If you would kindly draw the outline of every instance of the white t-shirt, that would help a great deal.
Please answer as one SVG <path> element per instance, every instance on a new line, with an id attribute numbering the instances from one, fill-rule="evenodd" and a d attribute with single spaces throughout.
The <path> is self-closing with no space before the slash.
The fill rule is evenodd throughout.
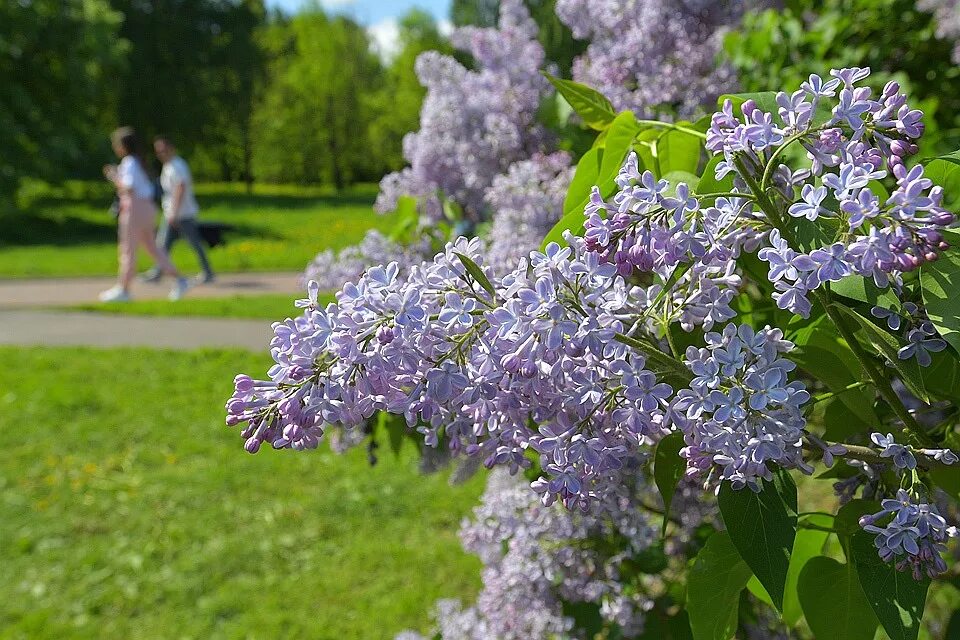
<path id="1" fill-rule="evenodd" d="M 154 192 L 153 185 L 148 176 L 140 164 L 133 156 L 127 155 L 121 161 L 118 167 L 118 180 L 120 185 L 130 190 L 133 196 L 140 199 L 152 200 Z"/>
<path id="2" fill-rule="evenodd" d="M 194 193 L 191 173 L 186 162 L 180 156 L 176 156 L 163 165 L 160 180 L 163 191 L 162 202 L 163 211 L 168 217 L 172 212 L 176 188 L 180 185 L 184 184 L 184 195 L 178 211 L 178 218 L 195 218 L 200 210 Z"/>

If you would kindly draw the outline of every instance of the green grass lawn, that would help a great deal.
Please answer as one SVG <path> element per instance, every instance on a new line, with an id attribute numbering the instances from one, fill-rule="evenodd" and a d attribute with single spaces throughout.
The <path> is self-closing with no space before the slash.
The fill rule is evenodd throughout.
<path id="1" fill-rule="evenodd" d="M 0 638 L 389 638 L 404 628 L 426 628 L 432 603 L 440 596 L 469 596 L 478 588 L 478 561 L 462 552 L 456 537 L 458 523 L 480 495 L 481 478 L 451 489 L 443 476 L 419 476 L 413 444 L 407 443 L 397 459 L 383 446 L 378 466 L 370 467 L 361 448 L 339 457 L 325 448 L 307 453 L 265 451 L 255 456 L 243 453 L 238 432 L 223 425 L 222 407 L 235 371 L 261 372 L 267 364 L 263 356 L 236 351 L 172 352 L 141 350 L 0 348 L 0 433 L 6 434 L 0 469 Z"/>
<path id="2" fill-rule="evenodd" d="M 318 251 L 327 248 L 339 249 L 358 242 L 369 228 L 389 229 L 394 223 L 391 217 L 378 215 L 371 209 L 377 190 L 375 185 L 358 185 L 337 195 L 328 187 L 309 187 L 258 185 L 249 196 L 240 184 L 198 185 L 202 219 L 234 225 L 234 230 L 226 234 L 227 243 L 211 250 L 210 258 L 215 270 L 238 271 L 302 270 Z M 114 274 L 117 268 L 115 220 L 106 212 L 112 197 L 103 185 L 80 183 L 71 189 L 55 190 L 25 202 L 19 211 L 0 211 L 0 277 L 31 277 Z M 174 245 L 173 262 L 189 274 L 198 271 L 196 258 L 184 242 Z M 145 255 L 140 255 L 140 269 L 146 269 L 150 263 Z"/>

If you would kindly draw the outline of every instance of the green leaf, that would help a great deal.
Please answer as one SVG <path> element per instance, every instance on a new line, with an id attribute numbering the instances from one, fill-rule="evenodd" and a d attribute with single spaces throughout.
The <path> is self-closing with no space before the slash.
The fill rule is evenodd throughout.
<path id="1" fill-rule="evenodd" d="M 853 420 L 842 423 L 826 422 L 828 438 L 841 439 L 853 435 L 866 428 L 875 427 L 879 420 L 874 410 L 875 393 L 871 387 L 841 391 L 851 384 L 863 380 L 863 373 L 859 361 L 844 341 L 833 331 L 827 330 L 826 324 L 822 323 L 798 334 L 798 347 L 791 355 L 791 359 L 802 369 L 827 385 L 830 391 L 839 392 L 835 399 L 849 409 Z"/>
<path id="2" fill-rule="evenodd" d="M 555 242 L 561 246 L 565 245 L 564 233 L 569 230 L 577 236 L 583 233 L 585 219 L 583 211 L 573 210 L 561 218 L 547 234 L 541 244 L 540 250 L 543 251 L 548 244 Z"/>
<path id="3" fill-rule="evenodd" d="M 920 280 L 924 304 L 928 317 L 939 333 L 956 351 L 960 352 L 960 247 L 952 243 L 954 248 L 942 253 L 937 261 L 924 264 L 920 270 Z"/>
<path id="4" fill-rule="evenodd" d="M 683 171 L 695 175 L 699 166 L 701 151 L 703 147 L 703 139 L 690 133 L 675 129 L 669 129 L 657 139 L 657 152 L 659 160 L 660 170 L 664 177 L 668 174 L 675 171 Z"/>
<path id="5" fill-rule="evenodd" d="M 482 288 L 493 297 L 495 297 L 495 290 L 492 284 L 479 266 L 471 259 L 462 253 L 454 252 L 467 271 Z"/>
<path id="6" fill-rule="evenodd" d="M 724 103 L 728 99 L 732 100 L 735 118 L 740 116 L 740 108 L 744 102 L 750 99 L 754 100 L 758 108 L 765 112 L 776 114 L 778 110 L 776 99 L 777 92 L 773 91 L 765 91 L 763 92 L 737 93 L 735 94 L 724 94 L 719 97 L 717 101 L 718 108 L 722 108 Z"/>
<path id="7" fill-rule="evenodd" d="M 831 558 L 819 556 L 811 559 L 803 568 L 799 576 L 798 587 L 799 600 L 808 624 L 817 640 L 872 640 L 879 623 L 861 588 L 852 565 L 841 563 Z"/>
<path id="8" fill-rule="evenodd" d="M 832 292 L 847 298 L 872 305 L 899 312 L 900 308 L 900 301 L 890 288 L 881 289 L 875 285 L 872 279 L 868 279 L 858 275 L 849 275 L 837 282 L 831 284 L 830 288 Z"/>
<path id="9" fill-rule="evenodd" d="M 597 130 L 603 130 L 614 120 L 617 114 L 611 102 L 599 92 L 588 86 L 574 81 L 558 78 L 548 74 L 544 74 L 547 79 L 579 115 L 587 126 Z"/>
<path id="10" fill-rule="evenodd" d="M 654 479 L 663 501 L 665 511 L 662 530 L 666 530 L 672 500 L 678 484 L 686 469 L 686 460 L 680 456 L 680 451 L 685 445 L 683 434 L 676 430 L 660 440 L 656 448 L 654 463 Z"/>
<path id="11" fill-rule="evenodd" d="M 795 540 L 797 525 L 797 491 L 792 479 L 785 471 L 780 470 L 774 474 L 773 482 L 764 481 L 761 492 L 756 493 L 748 488 L 734 491 L 729 482 L 722 483 L 718 497 L 718 503 L 724 523 L 734 545 L 770 595 L 776 607 L 782 611 L 789 564 Z"/>
<path id="12" fill-rule="evenodd" d="M 820 530 L 802 528 L 798 530 L 791 556 L 785 592 L 783 612 L 783 620 L 790 627 L 795 626 L 804 615 L 799 597 L 798 585 L 801 573 L 811 558 L 815 558 L 821 554 L 830 533 Z M 827 528 L 832 528 L 834 517 L 818 514 L 814 514 L 804 518 L 804 522 Z"/>
<path id="13" fill-rule="evenodd" d="M 632 112 L 626 111 L 618 114 L 607 130 L 603 140 L 603 152 L 596 157 L 600 167 L 594 182 L 598 187 L 602 197 L 607 198 L 615 191 L 616 185 L 615 180 L 632 145 L 639 127 Z M 564 205 L 571 208 L 548 233 L 541 245 L 541 250 L 552 241 L 564 245 L 563 233 L 568 230 L 576 234 L 581 233 L 585 219 L 583 211 L 589 199 L 591 188 L 587 188 L 580 202 L 570 199 Z"/>
<path id="14" fill-rule="evenodd" d="M 914 359 L 902 360 L 896 355 L 902 345 L 898 339 L 852 309 L 842 305 L 832 305 L 847 317 L 853 320 L 869 342 L 880 355 L 887 359 L 897 372 L 909 391 L 928 404 L 930 400 L 924 385 L 919 366 Z"/>
<path id="15" fill-rule="evenodd" d="M 953 209 L 960 201 L 960 167 L 957 163 L 957 159 L 960 155 L 960 151 L 948 155 L 927 160 L 924 172 L 924 177 L 929 178 L 934 184 L 942 187 L 944 191 L 944 205 L 949 209 Z"/>
<path id="16" fill-rule="evenodd" d="M 563 210 L 564 215 L 577 210 L 582 216 L 584 207 L 589 200 L 593 186 L 597 184 L 597 179 L 599 175 L 604 149 L 600 147 L 593 147 L 584 154 L 579 162 L 564 201 Z"/>
<path id="17" fill-rule="evenodd" d="M 697 188 L 697 193 L 703 194 L 712 193 L 729 193 L 733 188 L 733 173 L 727 174 L 722 180 L 718 181 L 715 176 L 716 166 L 725 159 L 723 155 L 716 155 L 711 158 L 702 172 Z"/>
<path id="18" fill-rule="evenodd" d="M 869 603 L 884 629 L 892 640 L 917 640 L 930 579 L 925 576 L 921 581 L 915 580 L 910 571 L 901 572 L 896 569 L 894 565 L 883 561 L 879 556 L 874 541 L 875 536 L 865 531 L 860 531 L 853 536 L 851 544 L 853 559 L 860 585 Z"/>
<path id="19" fill-rule="evenodd" d="M 394 212 L 398 220 L 388 236 L 391 240 L 399 240 L 406 237 L 408 233 L 416 228 L 419 220 L 418 204 L 416 199 L 410 196 L 400 196 L 397 201 L 397 206 Z"/>
<path id="20" fill-rule="evenodd" d="M 944 640 L 960 640 L 960 609 L 953 611 L 944 636 Z"/>
<path id="21" fill-rule="evenodd" d="M 699 179 L 695 174 L 686 171 L 678 170 L 673 170 L 661 176 L 671 184 L 668 190 L 668 195 L 675 195 L 677 186 L 681 183 L 686 183 L 692 193 L 696 193 L 696 189 L 698 185 Z"/>
<path id="22" fill-rule="evenodd" d="M 687 589 L 687 609 L 694 640 L 728 640 L 734 637 L 737 629 L 738 609 L 740 594 L 751 576 L 751 570 L 742 559 L 727 533 L 715 532 L 708 540 L 697 556 L 688 574 Z"/>
<path id="23" fill-rule="evenodd" d="M 925 159 L 921 161 L 921 165 L 928 165 L 937 161 L 941 161 L 955 165 L 960 166 L 960 150 L 948 154 Z"/>
<path id="24" fill-rule="evenodd" d="M 598 178 L 601 183 L 601 192 L 605 191 L 602 183 L 609 180 L 611 187 L 615 185 L 614 179 L 619 172 L 632 148 L 635 139 L 640 128 L 632 111 L 624 111 L 617 115 L 607 130 L 604 145 L 604 153 Z"/>
<path id="25" fill-rule="evenodd" d="M 849 543 L 853 536 L 862 531 L 858 521 L 862 516 L 879 512 L 881 508 L 880 501 L 861 499 L 853 499 L 840 508 L 834 520 L 834 528 L 837 530 L 847 556 L 848 562 L 852 562 L 852 555 L 849 551 Z"/>

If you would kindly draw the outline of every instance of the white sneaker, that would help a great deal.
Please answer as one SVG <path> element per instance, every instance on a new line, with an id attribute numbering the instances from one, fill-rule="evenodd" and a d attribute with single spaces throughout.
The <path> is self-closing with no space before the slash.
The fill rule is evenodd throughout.
<path id="1" fill-rule="evenodd" d="M 98 297 L 101 302 L 127 302 L 131 300 L 131 298 L 127 291 L 118 285 L 100 293 Z"/>
<path id="2" fill-rule="evenodd" d="M 171 301 L 177 301 L 181 299 L 189 287 L 189 283 L 187 279 L 183 277 L 179 277 L 174 286 L 169 293 L 168 298 Z"/>

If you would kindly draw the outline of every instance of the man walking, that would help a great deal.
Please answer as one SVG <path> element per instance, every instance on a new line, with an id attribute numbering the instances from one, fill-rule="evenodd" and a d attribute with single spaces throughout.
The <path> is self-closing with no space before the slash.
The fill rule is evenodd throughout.
<path id="1" fill-rule="evenodd" d="M 157 136 L 154 140 L 154 147 L 156 155 L 163 164 L 160 181 L 163 192 L 162 199 L 163 218 L 157 236 L 157 244 L 169 255 L 172 246 L 177 237 L 185 237 L 197 255 L 202 271 L 197 280 L 201 283 L 208 283 L 213 281 L 215 277 L 203 246 L 203 240 L 196 221 L 199 208 L 194 192 L 191 174 L 187 164 L 176 152 L 176 148 L 167 136 Z M 144 281 L 158 281 L 162 274 L 155 266 L 144 275 Z"/>

